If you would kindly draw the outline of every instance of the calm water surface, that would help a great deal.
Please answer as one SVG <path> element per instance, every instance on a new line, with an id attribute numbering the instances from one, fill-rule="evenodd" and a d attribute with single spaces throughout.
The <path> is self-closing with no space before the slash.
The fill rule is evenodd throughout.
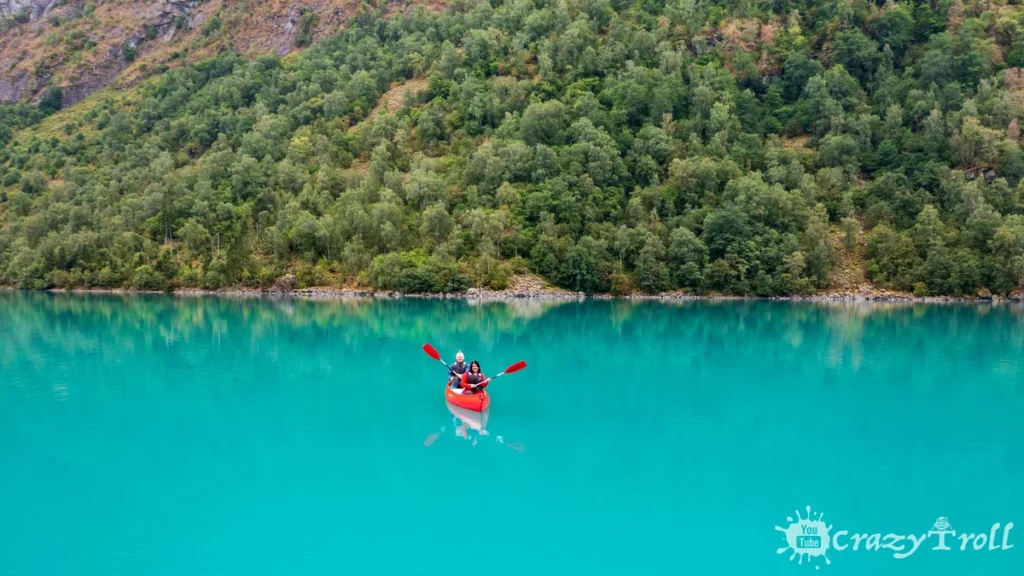
<path id="1" fill-rule="evenodd" d="M 0 574 L 744 574 L 1010 574 L 1024 564 L 1024 310 L 1010 306 L 840 306 L 759 302 L 662 304 L 621 302 L 480 304 L 435 301 L 327 302 L 0 293 Z M 1009 533 L 1010 550 L 933 550 L 934 539 L 902 561 L 883 550 L 831 551 L 831 565 L 790 562 L 782 533 L 774 529 L 809 504 L 834 526 L 832 532 L 923 534 L 943 515 L 957 532 L 987 533 L 995 522 L 1020 524 Z M 491 374 L 522 358 L 530 368 L 491 384 L 492 406 L 485 422 L 451 413 L 441 397 L 445 370 L 419 350 L 428 341 L 450 358 L 459 347 Z"/>

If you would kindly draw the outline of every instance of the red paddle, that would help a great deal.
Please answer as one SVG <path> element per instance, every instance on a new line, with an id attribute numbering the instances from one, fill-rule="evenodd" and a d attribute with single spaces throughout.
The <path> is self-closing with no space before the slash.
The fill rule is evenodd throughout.
<path id="1" fill-rule="evenodd" d="M 435 360 L 442 361 L 440 355 L 436 349 L 428 343 L 423 345 L 423 349 L 429 356 Z"/>
<path id="2" fill-rule="evenodd" d="M 430 357 L 436 360 L 441 362 L 448 369 L 450 374 L 453 374 L 451 367 L 446 363 L 442 359 L 438 351 L 431 345 L 428 343 L 423 345 L 423 349 Z"/>
<path id="3" fill-rule="evenodd" d="M 527 367 L 526 362 L 521 360 L 508 367 L 502 372 L 491 378 L 487 378 L 484 382 L 486 383 L 501 376 L 519 371 Z M 447 367 L 451 372 L 451 369 L 442 359 L 438 351 L 431 345 L 428 343 L 423 345 L 423 349 L 426 354 L 435 360 L 439 361 Z"/>
<path id="4" fill-rule="evenodd" d="M 485 383 L 489 382 L 494 379 L 504 375 L 513 373 L 524 369 L 527 365 L 525 361 L 518 361 L 512 365 L 507 368 L 502 372 L 493 377 L 488 378 L 483 382 Z"/>

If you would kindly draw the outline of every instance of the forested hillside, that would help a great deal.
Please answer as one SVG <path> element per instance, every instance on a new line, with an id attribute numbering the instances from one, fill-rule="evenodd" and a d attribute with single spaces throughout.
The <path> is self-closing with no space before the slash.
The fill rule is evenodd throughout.
<path id="1" fill-rule="evenodd" d="M 0 283 L 24 287 L 126 287 L 156 289 L 268 285 L 285 273 L 295 273 L 301 285 L 362 285 L 413 292 L 462 290 L 471 286 L 502 287 L 517 271 L 534 271 L 558 286 L 591 292 L 657 292 L 675 289 L 769 296 L 826 289 L 834 265 L 864 234 L 865 275 L 878 286 L 928 294 L 1008 293 L 1024 279 L 1024 167 L 1019 128 L 1024 106 L 1024 8 L 996 1 L 757 1 L 496 0 L 452 3 L 436 14 L 421 7 L 390 15 L 365 5 L 344 31 L 297 54 L 249 59 L 227 53 L 157 75 L 127 91 L 104 91 L 62 112 L 55 101 L 1 107 L 0 198 Z"/>

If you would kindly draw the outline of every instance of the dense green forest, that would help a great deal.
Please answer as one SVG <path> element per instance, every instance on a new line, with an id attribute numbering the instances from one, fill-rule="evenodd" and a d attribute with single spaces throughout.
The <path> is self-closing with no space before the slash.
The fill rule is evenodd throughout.
<path id="1" fill-rule="evenodd" d="M 301 286 L 352 283 L 411 292 L 462 290 L 474 285 L 502 288 L 517 271 L 534 271 L 560 287 L 591 292 L 657 292 L 675 289 L 769 296 L 825 289 L 838 259 L 864 235 L 866 276 L 879 286 L 928 294 L 1008 293 L 1021 285 L 1024 272 L 1024 164 L 1019 127 L 1024 107 L 1024 8 L 996 1 L 676 0 L 495 0 L 451 3 L 439 14 L 421 7 L 388 17 L 366 6 L 347 31 L 283 59 L 266 55 L 251 61 L 229 54 L 161 73 L 125 93 L 102 93 L 54 116 L 52 97 L 39 109 L 23 104 L 0 110 L 0 283 L 24 287 L 127 287 L 142 288 L 266 286 L 285 273 L 295 273 Z M 377 107 L 382 94 L 405 91 L 404 105 Z"/>

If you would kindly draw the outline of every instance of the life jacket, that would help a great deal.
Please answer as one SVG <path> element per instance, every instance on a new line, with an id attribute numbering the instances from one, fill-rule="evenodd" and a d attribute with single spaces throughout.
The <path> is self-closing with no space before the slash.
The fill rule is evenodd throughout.
<path id="1" fill-rule="evenodd" d="M 463 361 L 464 362 L 456 362 L 451 365 L 451 369 L 456 375 L 460 376 L 468 371 L 469 367 L 467 363 Z"/>
<path id="2" fill-rule="evenodd" d="M 485 378 L 482 373 L 473 374 L 475 373 L 467 373 L 465 383 L 470 386 L 479 384 L 483 382 Z"/>

